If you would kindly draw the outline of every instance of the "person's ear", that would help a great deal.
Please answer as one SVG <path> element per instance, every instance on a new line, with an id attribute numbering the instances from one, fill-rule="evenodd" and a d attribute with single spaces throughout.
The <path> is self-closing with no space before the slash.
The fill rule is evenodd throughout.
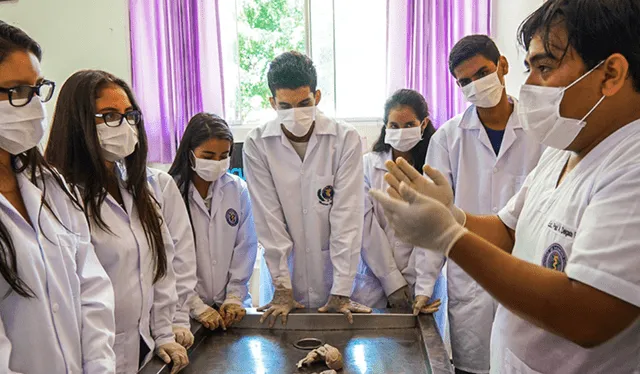
<path id="1" fill-rule="evenodd" d="M 421 128 L 422 132 L 424 132 L 424 130 L 425 130 L 427 126 L 430 121 L 431 120 L 427 117 L 422 121 Z"/>
<path id="2" fill-rule="evenodd" d="M 616 53 L 604 61 L 603 66 L 605 78 L 602 84 L 602 95 L 607 96 L 613 96 L 621 90 L 625 84 L 629 76 L 629 62 L 622 54 Z"/>
<path id="3" fill-rule="evenodd" d="M 502 76 L 506 76 L 509 72 L 509 65 L 508 61 L 505 56 L 500 56 L 499 60 L 500 68 Z"/>
<path id="4" fill-rule="evenodd" d="M 315 106 L 318 106 L 320 102 L 322 97 L 321 92 L 319 89 L 317 90 L 316 90 L 314 95 L 315 101 Z"/>

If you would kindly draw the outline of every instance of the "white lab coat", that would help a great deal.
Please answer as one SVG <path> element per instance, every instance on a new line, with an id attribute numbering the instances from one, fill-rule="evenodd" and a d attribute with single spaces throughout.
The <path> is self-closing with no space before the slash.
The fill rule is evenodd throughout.
<path id="1" fill-rule="evenodd" d="M 526 136 L 518 120 L 515 107 L 506 127 L 499 155 L 495 154 L 487 134 L 477 114 L 476 108 L 472 105 L 466 111 L 447 122 L 432 136 L 427 153 L 426 162 L 443 173 L 454 188 L 456 206 L 472 214 L 496 214 L 520 188 L 529 172 L 535 167 L 544 149 L 535 139 Z M 491 330 L 497 304 L 480 286 L 455 263 L 448 262 L 447 276 L 449 301 L 448 305 L 452 351 L 455 366 L 462 370 L 478 373 L 489 372 L 490 354 L 489 350 Z"/>
<path id="2" fill-rule="evenodd" d="M 248 284 L 255 264 L 257 252 L 257 241 L 249 192 L 245 182 L 237 176 L 227 173 L 210 185 L 207 198 L 211 199 L 211 210 L 207 209 L 205 201 L 190 182 L 189 200 L 191 217 L 195 231 L 198 281 L 196 289 L 203 301 L 208 304 L 236 303 L 247 308 L 253 306 Z"/>
<path id="3" fill-rule="evenodd" d="M 143 364 L 152 358 L 155 347 L 175 341 L 172 329 L 172 323 L 178 301 L 175 276 L 171 265 L 174 257 L 174 249 L 172 240 L 165 221 L 161 226 L 168 264 L 166 276 L 154 284 L 155 269 L 153 265 L 152 252 L 133 201 L 133 197 L 124 187 L 120 187 L 126 212 L 110 194 L 101 206 L 102 217 L 109 227 L 110 231 L 101 230 L 95 223 L 91 223 L 92 239 L 98 258 L 112 281 L 115 294 L 116 335 L 114 348 L 117 360 L 117 373 L 134 373 L 138 371 L 139 365 L 140 338 L 142 338 L 150 350 Z M 154 193 L 150 184 L 149 189 Z"/>
<path id="4" fill-rule="evenodd" d="M 96 256 L 89 237 L 89 229 L 83 213 L 72 205 L 71 201 L 50 175 L 46 174 L 46 199 L 51 209 L 41 208 L 42 184 L 39 179 L 40 187 L 31 183 L 24 172 L 17 176 L 19 186 L 31 223 L 27 223 L 4 196 L 0 194 L 0 219 L 7 229 L 15 245 L 18 274 L 35 295 L 32 299 L 23 297 L 13 291 L 3 277 L 0 278 L 0 373 L 113 373 L 115 369 L 115 356 L 113 348 L 115 334 L 114 307 L 114 296 L 110 281 Z"/>
<path id="5" fill-rule="evenodd" d="M 433 252 L 418 248 L 402 242 L 396 238 L 394 229 L 387 222 L 382 206 L 368 195 L 370 188 L 385 191 L 388 185 L 384 180 L 384 176 L 387 171 L 384 163 L 392 158 L 392 151 L 381 153 L 371 152 L 364 155 L 363 159 L 365 187 L 365 207 L 362 249 L 361 253 L 362 259 L 360 263 L 354 287 L 353 300 L 374 308 L 387 308 L 387 296 L 405 285 L 409 285 L 415 295 L 433 296 L 434 287 L 444 261 L 443 257 Z"/>
<path id="6" fill-rule="evenodd" d="M 556 188 L 558 180 L 571 152 L 551 149 L 544 153 L 538 166 L 527 179 L 522 189 L 499 214 L 502 221 L 516 232 L 515 243 L 512 255 L 525 261 L 567 273 L 568 277 L 634 305 L 640 308 L 640 179 L 640 121 L 635 121 L 612 134 L 592 150 L 564 179 Z M 640 318 L 612 339 L 595 347 L 587 349 L 532 324 L 500 306 L 496 314 L 491 343 L 491 372 L 509 374 L 557 373 L 568 374 L 611 373 L 640 373 Z"/>
<path id="7" fill-rule="evenodd" d="M 363 196 L 362 146 L 358 133 L 350 126 L 335 121 L 318 112 L 305 157 L 303 162 L 275 120 L 253 130 L 248 136 L 244 144 L 244 166 L 254 211 L 259 240 L 265 249 L 265 259 L 274 283 L 293 288 L 295 299 L 310 308 L 320 307 L 326 303 L 330 295 L 350 296 L 359 260 L 362 236 Z"/>
<path id="8" fill-rule="evenodd" d="M 148 180 L 161 207 L 163 218 L 171 235 L 175 251 L 175 255 L 172 263 L 176 281 L 176 288 L 178 299 L 173 325 L 190 329 L 189 305 L 188 301 L 197 296 L 195 289 L 197 283 L 195 246 L 192 228 L 184 201 L 176 184 L 172 177 L 167 173 L 156 169 L 148 168 Z"/>

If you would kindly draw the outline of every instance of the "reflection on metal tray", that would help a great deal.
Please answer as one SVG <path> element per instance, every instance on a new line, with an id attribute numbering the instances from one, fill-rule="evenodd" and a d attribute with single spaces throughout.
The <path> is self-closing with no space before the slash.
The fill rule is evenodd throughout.
<path id="1" fill-rule="evenodd" d="M 370 315 L 354 315 L 354 325 L 349 325 L 344 316 L 337 314 L 324 314 L 308 311 L 290 314 L 287 326 L 282 326 L 279 321 L 273 329 L 259 323 L 260 314 L 250 309 L 242 322 L 225 332 L 220 331 L 210 332 L 198 325 L 193 327 L 196 343 L 190 351 L 190 365 L 180 373 L 223 374 L 315 373 L 328 369 L 321 363 L 298 370 L 295 364 L 309 352 L 296 348 L 293 344 L 304 338 L 316 338 L 339 349 L 343 353 L 345 367 L 340 373 L 381 373 L 408 374 L 433 373 L 440 374 L 454 372 L 431 315 L 416 317 L 409 314 L 401 314 L 378 310 Z M 157 357 L 141 370 L 141 374 L 154 374 L 171 372 Z"/>

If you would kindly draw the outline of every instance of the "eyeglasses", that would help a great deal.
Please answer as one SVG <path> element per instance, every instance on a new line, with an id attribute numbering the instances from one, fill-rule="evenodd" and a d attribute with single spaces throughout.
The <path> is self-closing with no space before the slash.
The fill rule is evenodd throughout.
<path id="1" fill-rule="evenodd" d="M 46 102 L 50 100 L 53 95 L 55 88 L 55 83 L 51 81 L 45 80 L 43 82 L 35 86 L 25 85 L 21 85 L 10 88 L 4 88 L 0 87 L 0 93 L 4 93 L 8 95 L 10 105 L 17 107 L 22 107 L 27 105 L 36 94 L 38 96 L 41 102 Z"/>
<path id="2" fill-rule="evenodd" d="M 142 113 L 138 110 L 134 110 L 121 114 L 117 112 L 111 112 L 103 114 L 95 114 L 95 117 L 101 118 L 108 127 L 117 127 L 121 125 L 124 118 L 130 126 L 136 125 L 140 122 L 142 117 Z"/>

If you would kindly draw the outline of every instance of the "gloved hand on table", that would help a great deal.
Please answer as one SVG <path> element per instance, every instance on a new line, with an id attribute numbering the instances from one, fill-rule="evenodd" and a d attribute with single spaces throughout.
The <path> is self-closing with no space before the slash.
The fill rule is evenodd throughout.
<path id="1" fill-rule="evenodd" d="M 406 285 L 389 295 L 387 299 L 389 304 L 391 308 L 404 308 L 411 305 L 411 295 L 410 290 L 408 285 Z"/>
<path id="2" fill-rule="evenodd" d="M 181 345 L 175 342 L 170 342 L 172 343 L 167 343 L 156 348 L 156 354 L 167 364 L 173 363 L 171 374 L 177 373 L 187 366 L 189 364 L 189 360 L 186 349 Z"/>
<path id="3" fill-rule="evenodd" d="M 331 295 L 326 305 L 318 309 L 318 312 L 323 313 L 327 313 L 331 312 L 344 314 L 347 318 L 350 324 L 353 324 L 353 318 L 352 313 L 371 313 L 373 309 L 360 304 L 353 301 L 348 297 L 345 296 Z"/>
<path id="4" fill-rule="evenodd" d="M 405 159 L 400 157 L 395 163 L 389 160 L 385 164 L 389 172 L 385 174 L 385 180 L 389 185 L 387 191 L 391 197 L 400 199 L 399 192 L 399 187 L 401 182 L 405 182 L 410 187 L 420 193 L 438 201 L 447 207 L 460 225 L 464 226 L 466 219 L 466 213 L 454 205 L 454 199 L 453 190 L 445 176 L 437 170 L 425 164 L 422 171 L 431 179 L 426 178 L 421 174 L 409 163 Z"/>
<path id="5" fill-rule="evenodd" d="M 429 304 L 430 296 L 418 295 L 415 300 L 413 306 L 413 315 L 416 316 L 420 314 L 430 314 L 434 313 L 438 311 L 442 300 L 438 299 Z"/>
<path id="6" fill-rule="evenodd" d="M 452 247 L 467 231 L 454 217 L 450 209 L 437 200 L 417 192 L 403 181 L 400 185 L 399 195 L 403 200 L 395 199 L 378 190 L 370 190 L 370 195 L 381 203 L 385 216 L 399 239 L 410 244 L 438 252 L 447 257 Z"/>
<path id="7" fill-rule="evenodd" d="M 173 325 L 173 331 L 176 342 L 184 347 L 184 348 L 189 349 L 193 345 L 194 341 L 194 337 L 189 328 L 181 326 Z"/>
<path id="8" fill-rule="evenodd" d="M 194 299 L 189 302 L 190 309 L 190 313 L 191 317 L 201 323 L 205 327 L 211 330 L 215 330 L 221 326 L 226 331 L 226 327 L 223 319 L 217 311 L 210 306 L 206 305 L 199 297 L 195 297 Z"/>
<path id="9" fill-rule="evenodd" d="M 278 316 L 281 316 L 282 323 L 283 327 L 287 322 L 288 315 L 292 310 L 305 308 L 303 307 L 305 306 L 294 300 L 292 289 L 288 289 L 282 286 L 277 286 L 271 302 L 257 309 L 257 311 L 264 312 L 260 320 L 260 324 L 265 322 L 271 314 L 272 317 L 269 323 L 270 329 L 274 326 Z"/>
<path id="10" fill-rule="evenodd" d="M 246 314 L 246 309 L 237 303 L 225 301 L 220 308 L 220 314 L 224 320 L 224 324 L 227 328 L 232 326 L 235 323 L 239 323 L 243 319 Z"/>

